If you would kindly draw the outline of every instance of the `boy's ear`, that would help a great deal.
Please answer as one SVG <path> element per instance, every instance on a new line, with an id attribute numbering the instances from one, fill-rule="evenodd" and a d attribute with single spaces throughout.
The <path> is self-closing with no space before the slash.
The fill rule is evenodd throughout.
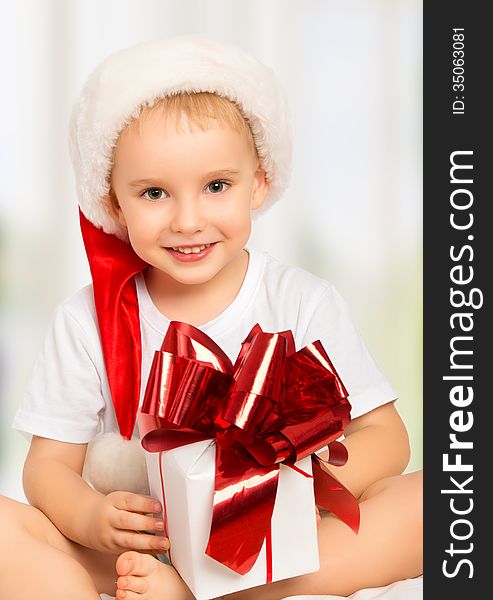
<path id="1" fill-rule="evenodd" d="M 116 195 L 112 189 L 110 189 L 109 193 L 101 198 L 106 211 L 110 216 L 113 219 L 121 225 L 126 227 L 126 222 L 118 202 Z"/>
<path id="2" fill-rule="evenodd" d="M 261 207 L 266 197 L 269 190 L 270 184 L 266 176 L 265 170 L 257 163 L 257 170 L 255 174 L 254 185 L 251 204 L 251 209 L 256 210 Z"/>

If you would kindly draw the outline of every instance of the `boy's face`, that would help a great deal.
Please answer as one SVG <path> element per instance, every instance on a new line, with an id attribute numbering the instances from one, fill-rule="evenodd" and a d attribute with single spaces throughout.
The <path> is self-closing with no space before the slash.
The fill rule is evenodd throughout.
<path id="1" fill-rule="evenodd" d="M 138 123 L 134 123 L 123 132 L 116 144 L 112 174 L 112 188 L 120 207 L 116 215 L 120 223 L 127 227 L 131 244 L 136 253 L 148 264 L 183 284 L 200 284 L 211 280 L 225 267 L 239 257 L 251 234 L 251 211 L 260 207 L 267 195 L 268 184 L 245 135 L 211 121 L 210 128 L 205 132 L 183 118 L 178 129 L 175 119 L 170 117 L 166 123 L 156 111 L 147 116 L 140 133 Z M 176 252 L 173 248 L 188 246 L 202 246 L 206 244 L 213 245 L 199 254 L 196 260 L 189 260 L 195 255 Z"/>

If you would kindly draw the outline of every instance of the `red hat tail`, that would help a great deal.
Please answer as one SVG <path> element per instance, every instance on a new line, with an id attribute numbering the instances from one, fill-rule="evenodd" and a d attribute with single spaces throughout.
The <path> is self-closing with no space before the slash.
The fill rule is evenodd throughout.
<path id="1" fill-rule="evenodd" d="M 95 304 L 109 385 L 117 420 L 121 435 L 128 439 L 132 437 L 139 403 L 140 391 L 142 351 L 138 301 L 134 276 L 148 266 L 134 251 L 130 244 L 123 242 L 114 235 L 106 233 L 92 224 L 79 209 L 81 230 L 92 276 Z"/>

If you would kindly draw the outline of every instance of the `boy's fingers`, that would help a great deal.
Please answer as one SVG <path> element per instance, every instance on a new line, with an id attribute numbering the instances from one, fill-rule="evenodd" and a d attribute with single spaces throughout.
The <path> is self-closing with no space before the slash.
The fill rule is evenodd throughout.
<path id="1" fill-rule="evenodd" d="M 162 519 L 143 515 L 139 513 L 122 510 L 115 510 L 110 520 L 113 527 L 118 529 L 138 531 L 164 531 L 164 524 Z"/>
<path id="2" fill-rule="evenodd" d="M 169 549 L 169 539 L 165 537 L 128 531 L 118 531 L 115 535 L 115 543 L 122 548 L 128 550 L 152 550 L 158 552 L 163 552 Z"/>
<path id="3" fill-rule="evenodd" d="M 162 508 L 160 502 L 151 497 L 132 493 L 130 492 L 114 492 L 112 495 L 113 506 L 121 510 L 132 512 L 157 514 L 161 512 Z"/>

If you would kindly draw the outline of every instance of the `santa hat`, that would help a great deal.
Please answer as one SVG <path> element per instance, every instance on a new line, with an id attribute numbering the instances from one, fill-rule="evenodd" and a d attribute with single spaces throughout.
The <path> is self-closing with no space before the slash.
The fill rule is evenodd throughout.
<path id="1" fill-rule="evenodd" d="M 262 208 L 254 213 L 254 217 L 264 212 L 280 197 L 287 186 L 290 172 L 291 152 L 289 119 L 283 90 L 271 70 L 238 48 L 207 37 L 187 35 L 130 47 L 111 55 L 99 65 L 89 77 L 72 111 L 69 143 L 81 213 L 81 228 L 93 279 L 95 303 L 109 384 L 120 433 L 130 440 L 135 424 L 139 401 L 141 370 L 141 342 L 138 305 L 134 276 L 148 266 L 135 253 L 128 242 L 127 230 L 109 215 L 102 198 L 108 194 L 113 150 L 120 133 L 130 121 L 137 117 L 143 106 L 151 106 L 161 98 L 180 93 L 212 92 L 228 99 L 236 104 L 249 123 L 260 161 L 270 184 L 268 194 Z"/>
<path id="2" fill-rule="evenodd" d="M 70 121 L 69 148 L 75 172 L 79 204 L 87 219 L 105 231 L 127 241 L 126 229 L 111 218 L 100 200 L 109 192 L 108 176 L 112 165 L 112 152 L 121 131 L 131 120 L 137 117 L 142 106 L 151 106 L 161 98 L 180 93 L 213 92 L 237 104 L 250 125 L 260 161 L 270 183 L 268 195 L 257 215 L 266 211 L 282 194 L 287 186 L 290 172 L 291 152 L 289 119 L 283 90 L 272 71 L 238 48 L 206 37 L 186 35 L 157 42 L 142 44 L 122 50 L 111 55 L 100 64 L 89 77 L 73 109 Z"/>

